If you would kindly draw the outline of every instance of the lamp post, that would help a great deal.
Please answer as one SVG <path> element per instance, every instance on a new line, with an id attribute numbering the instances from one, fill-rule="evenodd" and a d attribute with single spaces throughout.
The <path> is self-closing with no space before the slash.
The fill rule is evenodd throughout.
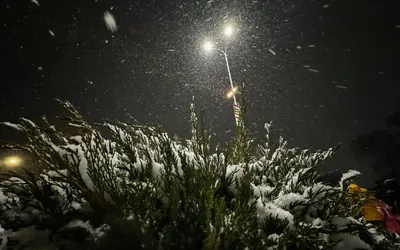
<path id="1" fill-rule="evenodd" d="M 237 106 L 237 103 L 235 95 L 236 89 L 234 88 L 232 79 L 230 69 L 227 55 L 226 50 L 226 48 L 224 52 L 224 50 L 221 50 L 221 51 L 224 55 L 226 63 L 228 73 L 231 87 L 231 91 L 235 106 L 236 104 Z"/>
<path id="2" fill-rule="evenodd" d="M 231 90 L 227 95 L 228 97 L 232 97 L 233 99 L 233 106 L 236 123 L 238 126 L 240 108 L 238 103 L 237 102 L 235 93 L 237 92 L 237 87 L 234 87 L 230 70 L 226 45 L 224 50 L 219 48 L 218 48 L 220 52 L 224 55 L 225 60 L 229 78 L 231 89 Z M 214 45 L 209 41 L 206 41 L 203 46 L 204 50 L 208 52 L 214 49 Z M 224 31 L 224 34 L 227 38 L 231 36 L 233 32 L 233 30 L 232 26 L 227 26 Z"/>

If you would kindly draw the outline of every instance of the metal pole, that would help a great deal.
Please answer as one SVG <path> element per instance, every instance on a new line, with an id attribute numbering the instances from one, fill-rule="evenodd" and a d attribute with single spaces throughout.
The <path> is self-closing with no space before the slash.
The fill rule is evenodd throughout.
<path id="1" fill-rule="evenodd" d="M 226 63 L 227 68 L 230 82 L 232 92 L 233 96 L 234 104 L 236 105 L 237 103 L 234 91 L 234 88 L 231 75 L 230 69 L 228 61 L 227 53 L 225 51 L 221 50 L 225 57 Z"/>

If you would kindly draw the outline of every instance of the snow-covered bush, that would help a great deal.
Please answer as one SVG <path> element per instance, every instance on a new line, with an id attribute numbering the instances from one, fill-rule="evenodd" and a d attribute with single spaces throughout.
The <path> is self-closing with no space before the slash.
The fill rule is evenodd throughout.
<path id="1" fill-rule="evenodd" d="M 333 155 L 337 148 L 314 152 L 307 150 L 288 148 L 287 142 L 280 138 L 278 147 L 272 150 L 269 144 L 270 124 L 266 124 L 266 143 L 253 152 L 250 138 L 243 119 L 238 127 L 236 135 L 224 149 L 210 150 L 209 139 L 201 118 L 196 115 L 193 105 L 191 110 L 192 138 L 183 143 L 172 139 L 162 129 L 137 124 L 115 123 L 90 124 L 67 102 L 60 102 L 67 112 L 68 133 L 55 128 L 44 118 L 44 126 L 40 126 L 27 119 L 22 119 L 20 124 L 3 123 L 26 135 L 27 143 L 23 145 L 11 144 L 3 146 L 23 150 L 39 162 L 35 169 L 7 173 L 9 178 L 0 183 L 0 250 L 14 243 L 32 250 L 40 245 L 41 249 L 59 249 L 62 245 L 68 249 L 124 249 L 128 247 L 136 249 L 351 249 L 397 249 L 396 236 L 390 235 L 363 220 L 358 212 L 366 197 L 361 194 L 348 194 L 347 189 L 349 182 L 359 172 L 349 171 L 336 186 L 330 186 L 317 181 L 320 164 Z"/>

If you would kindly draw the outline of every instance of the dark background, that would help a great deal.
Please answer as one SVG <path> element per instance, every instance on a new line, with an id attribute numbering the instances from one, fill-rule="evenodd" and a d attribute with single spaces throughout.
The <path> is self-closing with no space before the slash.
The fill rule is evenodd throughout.
<path id="1" fill-rule="evenodd" d="M 373 160 L 356 161 L 348 146 L 351 139 L 358 134 L 381 128 L 387 115 L 400 109 L 399 59 L 400 23 L 400 2 L 396 0 L 374 1 L 368 0 L 304 1 L 228 1 L 159 1 L 121 0 L 39 1 L 40 7 L 28 0 L 7 0 L 1 3 L 1 25 L 0 54 L 2 58 L 0 96 L 0 120 L 15 122 L 22 116 L 37 121 L 43 113 L 52 118 L 61 112 L 54 99 L 70 100 L 89 120 L 98 121 L 104 118 L 126 120 L 128 112 L 142 123 L 161 124 L 170 133 L 185 137 L 189 135 L 189 106 L 193 95 L 197 105 L 206 110 L 206 119 L 217 140 L 226 141 L 234 127 L 232 100 L 225 98 L 229 83 L 223 57 L 217 53 L 206 55 L 201 49 L 201 45 L 207 38 L 217 41 L 224 23 L 234 23 L 236 31 L 229 43 L 228 51 L 233 79 L 236 84 L 245 83 L 249 92 L 249 121 L 257 139 L 262 140 L 264 122 L 274 122 L 273 136 L 283 135 L 294 146 L 320 149 L 342 142 L 344 146 L 326 168 L 339 170 L 356 169 L 364 173 L 358 183 L 370 186 L 375 175 L 369 166 Z M 102 15 L 107 10 L 114 15 L 119 29 L 114 34 L 107 29 Z M 10 129 L 0 126 L 0 139 L 5 140 L 18 139 Z"/>

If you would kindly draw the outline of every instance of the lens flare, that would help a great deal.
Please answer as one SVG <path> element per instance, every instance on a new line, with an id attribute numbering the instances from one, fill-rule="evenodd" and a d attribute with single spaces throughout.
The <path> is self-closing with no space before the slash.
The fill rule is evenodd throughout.
<path id="1" fill-rule="evenodd" d="M 237 87 L 235 87 L 227 93 L 227 97 L 230 98 L 237 92 Z"/>

